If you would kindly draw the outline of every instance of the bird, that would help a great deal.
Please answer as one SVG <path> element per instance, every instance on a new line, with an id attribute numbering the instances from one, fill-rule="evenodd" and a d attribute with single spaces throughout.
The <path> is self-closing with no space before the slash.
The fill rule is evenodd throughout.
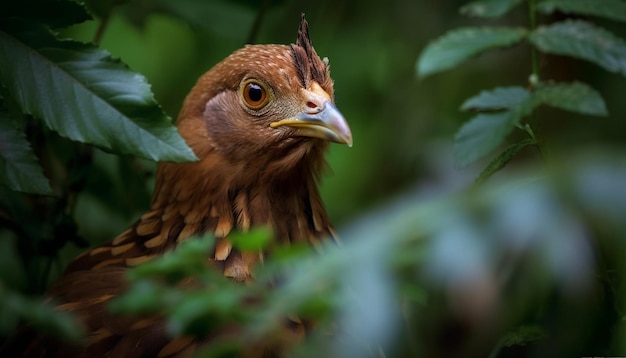
<path id="1" fill-rule="evenodd" d="M 109 242 L 83 253 L 71 262 L 57 283 L 49 289 L 47 296 L 57 304 L 56 309 L 75 313 L 88 333 L 83 345 L 66 345 L 37 334 L 22 346 L 19 355 L 29 357 L 174 357 L 192 353 L 203 340 L 196 338 L 168 336 L 164 322 L 158 318 L 134 321 L 132 317 L 114 317 L 106 308 L 108 303 L 127 289 L 125 274 L 130 268 L 159 257 L 172 250 L 181 242 L 203 234 L 212 234 L 216 239 L 214 248 L 207 257 L 224 276 L 239 284 L 254 280 L 254 269 L 263 259 L 264 252 L 245 252 L 233 247 L 228 238 L 235 231 L 245 232 L 255 227 L 268 226 L 272 229 L 272 241 L 278 244 L 305 242 L 317 248 L 326 239 L 335 240 L 336 235 L 318 190 L 319 181 L 326 166 L 325 153 L 331 142 L 352 146 L 352 136 L 348 123 L 336 106 L 328 59 L 319 57 L 312 45 L 308 23 L 302 14 L 295 45 L 247 45 L 231 54 L 200 77 L 185 99 L 175 123 L 179 132 L 200 160 L 186 163 L 161 162 L 157 164 L 156 181 L 149 210 L 127 229 Z M 254 347 L 245 356 L 271 356 L 271 348 Z"/>

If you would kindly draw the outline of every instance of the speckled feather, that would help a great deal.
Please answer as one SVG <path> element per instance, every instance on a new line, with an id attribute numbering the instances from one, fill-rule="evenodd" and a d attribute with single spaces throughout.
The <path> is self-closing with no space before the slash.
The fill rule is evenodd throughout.
<path id="1" fill-rule="evenodd" d="M 318 247 L 321 239 L 335 236 L 317 189 L 317 182 L 325 164 L 323 157 L 328 142 L 320 139 L 292 136 L 289 128 L 271 129 L 267 121 L 294 115 L 300 106 L 300 91 L 316 83 L 333 99 L 333 86 L 327 62 L 320 59 L 311 45 L 306 22 L 303 17 L 295 45 L 249 45 L 235 52 L 202 76 L 187 97 L 177 120 L 178 130 L 201 160 L 194 163 L 159 163 L 151 208 L 133 225 L 110 242 L 84 253 L 71 263 L 63 277 L 49 292 L 50 298 L 59 303 L 58 309 L 77 312 L 90 334 L 85 347 L 67 347 L 42 336 L 29 337 L 22 356 L 53 357 L 67 356 L 82 357 L 106 356 L 115 357 L 158 357 L 181 356 L 193 353 L 200 342 L 190 337 L 182 337 L 172 340 L 165 331 L 163 321 L 153 317 L 140 320 L 111 316 L 105 309 L 106 302 L 126 289 L 124 274 L 128 268 L 162 255 L 182 241 L 201 233 L 212 233 L 218 238 L 215 250 L 206 255 L 222 273 L 236 281 L 246 282 L 252 278 L 254 266 L 262 259 L 262 252 L 242 253 L 232 248 L 227 238 L 232 230 L 246 231 L 251 227 L 268 224 L 273 228 L 276 242 L 306 241 Z M 238 92 L 240 83 L 249 77 L 267 82 L 274 100 L 263 110 L 254 112 L 242 105 Z M 250 346 L 243 356 L 263 356 L 276 349 L 270 343 Z M 302 336 L 303 325 L 293 324 L 289 331 L 296 337 Z M 226 331 L 215 334 L 230 334 Z"/>

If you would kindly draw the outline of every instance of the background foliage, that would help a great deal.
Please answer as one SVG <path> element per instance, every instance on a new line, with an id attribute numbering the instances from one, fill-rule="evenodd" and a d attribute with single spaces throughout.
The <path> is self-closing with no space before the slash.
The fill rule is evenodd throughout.
<path id="1" fill-rule="evenodd" d="M 284 249 L 274 263 L 266 265 L 250 287 L 231 285 L 204 268 L 204 253 L 212 238 L 195 240 L 172 255 L 131 272 L 134 288 L 111 307 L 121 313 L 162 310 L 169 315 L 171 332 L 200 333 L 225 320 L 237 320 L 246 327 L 242 339 L 272 335 L 274 319 L 294 313 L 321 319 L 318 335 L 294 353 L 304 356 L 360 357 L 365 355 L 449 357 L 612 356 L 625 355 L 626 193 L 625 133 L 626 3 L 621 0 L 492 0 L 431 2 L 421 1 L 302 1 L 91 0 L 85 8 L 68 0 L 5 1 L 0 7 L 0 182 L 0 325 L 1 333 L 8 336 L 22 319 L 73 338 L 78 337 L 71 320 L 42 305 L 39 296 L 76 253 L 114 237 L 147 208 L 154 179 L 154 163 L 143 159 L 194 160 L 169 123 L 198 76 L 244 43 L 293 43 L 301 11 L 307 14 L 317 53 L 330 57 L 338 107 L 349 121 L 356 141 L 353 148 L 332 145 L 328 158 L 333 171 L 322 183 L 323 197 L 345 245 L 327 248 L 320 257 L 302 248 Z M 175 288 L 176 282 L 191 275 L 206 284 L 187 292 Z M 263 231 L 240 241 L 245 245 L 263 245 Z M 280 274 L 285 284 L 269 292 L 266 284 Z M 236 351 L 239 342 L 223 342 L 221 353 Z M 259 300 L 253 307 L 239 304 L 252 295 Z"/>

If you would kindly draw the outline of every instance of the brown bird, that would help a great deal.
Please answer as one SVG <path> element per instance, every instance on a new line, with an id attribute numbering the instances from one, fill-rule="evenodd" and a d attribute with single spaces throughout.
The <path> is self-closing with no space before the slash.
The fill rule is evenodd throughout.
<path id="1" fill-rule="evenodd" d="M 159 163 L 156 183 L 150 209 L 133 225 L 110 242 L 84 253 L 72 262 L 63 276 L 49 291 L 49 296 L 58 304 L 58 309 L 72 311 L 79 316 L 88 333 L 85 345 L 69 347 L 39 335 L 22 346 L 21 356 L 54 357 L 170 357 L 192 352 L 202 342 L 192 337 L 171 338 L 167 335 L 164 322 L 158 319 L 142 320 L 111 315 L 106 308 L 107 303 L 126 289 L 125 271 L 175 248 L 180 242 L 198 234 L 213 233 L 217 239 L 215 249 L 210 255 L 224 275 L 239 283 L 249 281 L 262 252 L 240 252 L 231 246 L 227 236 L 234 230 L 246 231 L 250 228 L 263 225 L 272 226 L 275 241 L 281 243 L 305 241 L 317 246 L 321 239 L 335 237 L 317 187 L 317 182 L 325 164 L 323 156 L 329 141 L 352 145 L 352 136 L 347 123 L 334 104 L 333 86 L 327 61 L 319 58 L 311 44 L 307 23 L 303 15 L 296 43 L 291 45 L 249 45 L 235 52 L 201 76 L 185 100 L 177 120 L 178 130 L 200 160 L 192 163 Z M 253 348 L 250 355 L 267 356 L 269 347 Z"/>

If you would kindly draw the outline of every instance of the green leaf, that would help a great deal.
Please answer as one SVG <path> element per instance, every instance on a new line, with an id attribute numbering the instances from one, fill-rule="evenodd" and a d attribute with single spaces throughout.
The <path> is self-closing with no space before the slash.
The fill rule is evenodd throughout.
<path id="1" fill-rule="evenodd" d="M 521 2 L 521 0 L 476 0 L 478 1 L 473 1 L 461 7 L 460 12 L 465 15 L 474 17 L 489 18 L 494 18 L 503 15 Z"/>
<path id="2" fill-rule="evenodd" d="M 617 21 L 626 22 L 626 3 L 622 0 L 549 0 L 538 3 L 536 8 L 543 13 L 550 14 L 558 11 L 569 14 L 574 14 L 601 17 Z"/>
<path id="3" fill-rule="evenodd" d="M 533 100 L 537 102 L 561 109 L 573 112 L 590 115 L 601 116 L 605 116 L 608 114 L 605 102 L 602 97 L 597 91 L 585 84 L 580 82 L 574 82 L 570 83 L 542 84 L 533 92 Z"/>
<path id="4" fill-rule="evenodd" d="M 85 333 L 74 314 L 70 312 L 57 310 L 52 304 L 40 300 L 36 300 L 5 288 L 0 281 L 0 313 L 3 313 L 3 318 L 7 315 L 14 315 L 44 331 L 73 342 L 77 342 L 83 337 Z"/>
<path id="5" fill-rule="evenodd" d="M 488 91 L 484 91 L 464 102 L 460 109 L 465 110 L 477 110 L 500 111 L 496 113 L 480 114 L 464 124 L 456 134 L 454 149 L 456 159 L 459 165 L 465 166 L 481 158 L 500 145 L 511 131 L 520 121 L 523 117 L 531 113 L 538 104 L 530 92 L 522 87 L 503 87 Z M 499 163 L 497 158 L 495 162 L 490 163 L 492 174 L 504 166 L 506 162 Z"/>
<path id="6" fill-rule="evenodd" d="M 26 139 L 24 133 L 13 126 L 10 121 L 6 112 L 0 110 L 0 184 L 4 184 L 13 190 L 35 194 L 52 195 L 52 190 L 48 181 L 31 148 L 30 144 Z"/>
<path id="7" fill-rule="evenodd" d="M 528 146 L 536 144 L 535 140 L 528 138 L 518 143 L 513 144 L 508 147 L 487 165 L 487 166 L 480 174 L 475 180 L 474 185 L 477 186 L 482 184 L 494 174 L 506 166 L 508 163 L 515 155 Z"/>
<path id="8" fill-rule="evenodd" d="M 471 97 L 462 104 L 461 109 L 466 111 L 471 110 L 494 110 L 511 109 L 528 100 L 530 96 L 530 92 L 523 87 L 516 86 L 512 87 L 501 87 L 493 90 L 480 92 L 477 96 Z"/>
<path id="9" fill-rule="evenodd" d="M 514 331 L 510 332 L 506 334 L 501 338 L 503 346 L 508 347 L 516 345 L 525 345 L 536 341 L 544 338 L 548 335 L 546 331 L 543 327 L 536 325 L 526 325 L 518 328 Z"/>
<path id="10" fill-rule="evenodd" d="M 272 238 L 272 231 L 270 227 L 263 226 L 252 229 L 246 233 L 236 232 L 232 233 L 227 237 L 233 246 L 241 250 L 250 251 L 261 250 L 267 247 Z"/>
<path id="11" fill-rule="evenodd" d="M 44 120 L 47 125 L 63 136 L 74 140 L 99 146 L 118 153 L 137 155 L 148 159 L 168 161 L 189 161 L 197 159 L 171 122 L 171 118 L 164 114 L 152 95 L 149 85 L 144 77 L 131 71 L 118 60 L 111 58 L 110 54 L 93 46 L 72 41 L 59 41 L 44 28 L 33 25 L 14 24 L 10 32 L 0 31 L 0 79 L 22 110 Z"/>
<path id="12" fill-rule="evenodd" d="M 463 62 L 469 58 L 490 49 L 514 45 L 525 37 L 527 33 L 526 29 L 522 28 L 496 27 L 481 27 L 477 28 L 464 28 L 451 31 L 427 45 L 420 57 L 417 64 L 417 72 L 420 77 L 424 77 L 439 72 L 449 69 Z"/>
<path id="13" fill-rule="evenodd" d="M 2 7 L 2 11 L 0 14 L 0 18 L 16 18 L 27 19 L 47 25 L 53 28 L 61 28 L 80 23 L 92 19 L 84 6 L 73 1 L 66 1 L 60 0 L 56 1 L 44 0 L 21 0 L 19 1 L 5 1 Z M 4 21 L 0 21 L 1 28 Z"/>
<path id="14" fill-rule="evenodd" d="M 506 333 L 501 337 L 488 358 L 496 358 L 504 347 L 519 346 L 523 346 L 536 341 L 546 338 L 547 336 L 546 330 L 542 327 L 537 325 L 525 325 Z"/>
<path id="15" fill-rule="evenodd" d="M 626 76 L 626 42 L 620 38 L 605 30 L 595 26 L 587 22 L 578 20 L 570 20 L 559 22 L 549 26 L 542 26 L 531 32 L 529 39 L 538 49 L 544 52 L 553 54 L 570 56 L 592 62 L 611 72 L 616 72 Z"/>
<path id="16" fill-rule="evenodd" d="M 471 119 L 463 125 L 455 135 L 454 152 L 458 165 L 465 166 L 481 158 L 501 144 L 521 118 L 521 113 L 518 111 L 506 111 L 496 113 L 480 114 Z"/>

